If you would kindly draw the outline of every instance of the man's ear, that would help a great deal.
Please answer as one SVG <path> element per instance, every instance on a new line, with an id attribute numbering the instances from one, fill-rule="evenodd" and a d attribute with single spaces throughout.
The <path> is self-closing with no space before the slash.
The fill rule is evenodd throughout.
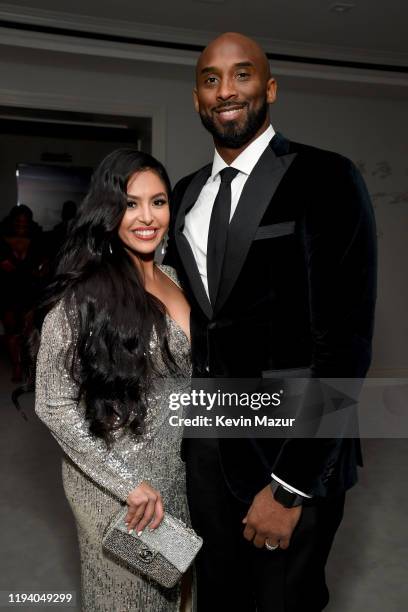
<path id="1" fill-rule="evenodd" d="M 199 110 L 199 106 L 197 89 L 195 86 L 193 89 L 193 102 L 195 110 L 198 114 Z"/>
<path id="2" fill-rule="evenodd" d="M 267 82 L 266 95 L 267 101 L 270 105 L 271 104 L 276 101 L 277 89 L 277 83 L 275 79 L 271 77 L 271 79 L 270 77 Z"/>

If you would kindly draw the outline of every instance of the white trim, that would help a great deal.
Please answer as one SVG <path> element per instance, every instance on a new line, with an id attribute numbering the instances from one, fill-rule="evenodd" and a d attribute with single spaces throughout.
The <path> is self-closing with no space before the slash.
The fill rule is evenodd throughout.
<path id="1" fill-rule="evenodd" d="M 9 106 L 27 108 L 80 112 L 133 117 L 148 117 L 152 119 L 152 154 L 159 159 L 162 163 L 166 164 L 166 112 L 164 106 L 143 106 L 121 100 L 114 100 L 107 97 L 99 98 L 28 92 L 19 90 L 0 89 L 0 106 Z"/>
<path id="2" fill-rule="evenodd" d="M 198 52 L 164 49 L 146 46 L 93 40 L 77 37 L 69 37 L 61 35 L 19 31 L 0 27 L 0 45 L 6 45 L 23 48 L 101 57 L 106 57 L 153 63 L 194 67 L 198 57 Z M 300 64 L 292 62 L 275 61 L 271 63 L 273 75 L 358 84 L 371 84 L 390 87 L 408 87 L 408 74 L 369 70 L 365 72 L 359 69 L 308 64 Z"/>
<path id="3" fill-rule="evenodd" d="M 282 480 L 273 473 L 272 472 L 271 476 L 273 479 L 283 486 L 284 489 L 292 493 L 295 493 L 303 497 L 307 498 L 311 498 L 312 496 L 301 491 L 297 489 L 291 485 Z"/>
<path id="4" fill-rule="evenodd" d="M 79 31 L 102 33 L 178 43 L 201 45 L 205 45 L 219 33 L 218 31 L 207 31 L 176 27 L 130 22 L 117 19 L 112 20 L 94 16 L 81 15 L 59 11 L 51 11 L 14 4 L 0 3 L 0 19 L 26 24 L 33 24 L 71 29 Z M 255 37 L 267 52 L 292 55 L 304 57 L 311 57 L 396 65 L 406 66 L 408 62 L 408 53 L 398 53 L 360 48 L 304 43 L 297 41 L 275 39 L 263 37 Z"/>
<path id="5" fill-rule="evenodd" d="M 199 54 L 195 52 L 165 49 L 141 45 L 86 39 L 79 36 L 66 36 L 58 34 L 46 34 L 38 32 L 27 32 L 0 27 L 0 45 L 44 50 L 56 52 L 72 53 L 78 55 L 88 55 L 100 57 L 106 57 L 169 64 L 177 64 L 194 66 Z"/>

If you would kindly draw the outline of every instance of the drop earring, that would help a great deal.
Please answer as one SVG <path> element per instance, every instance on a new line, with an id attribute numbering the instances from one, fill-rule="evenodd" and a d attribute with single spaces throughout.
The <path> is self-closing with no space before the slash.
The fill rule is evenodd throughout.
<path id="1" fill-rule="evenodd" d="M 109 244 L 109 253 L 112 254 L 113 252 L 112 247 L 110 242 Z"/>
<path id="2" fill-rule="evenodd" d="M 166 234 L 162 241 L 161 254 L 164 256 L 166 252 L 168 240 L 168 234 Z"/>

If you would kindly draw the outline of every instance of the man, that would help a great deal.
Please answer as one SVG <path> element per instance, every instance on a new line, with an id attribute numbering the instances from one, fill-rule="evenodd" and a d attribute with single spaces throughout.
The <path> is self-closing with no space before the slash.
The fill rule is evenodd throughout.
<path id="1" fill-rule="evenodd" d="M 177 268 L 190 303 L 193 365 L 195 377 L 248 377 L 289 376 L 363 378 L 370 364 L 375 296 L 375 225 L 368 194 L 358 171 L 350 161 L 339 155 L 289 141 L 271 127 L 268 110 L 277 93 L 265 54 L 253 40 L 236 33 L 226 33 L 211 42 L 198 59 L 193 102 L 205 128 L 212 134 L 215 147 L 214 162 L 180 181 L 174 191 L 172 220 L 167 261 Z M 218 610 L 291 612 L 324 610 L 329 598 L 323 569 L 343 512 L 344 492 L 356 482 L 361 453 L 358 439 L 287 439 L 186 440 L 187 483 L 193 525 L 205 541 L 197 562 L 198 612 Z"/>

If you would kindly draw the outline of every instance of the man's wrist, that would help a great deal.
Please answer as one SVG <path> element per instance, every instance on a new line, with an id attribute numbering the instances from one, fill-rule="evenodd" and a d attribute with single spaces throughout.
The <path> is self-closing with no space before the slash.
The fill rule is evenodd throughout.
<path id="1" fill-rule="evenodd" d="M 312 498 L 312 495 L 309 494 L 296 488 L 292 485 L 283 480 L 279 477 L 273 472 L 272 472 L 271 476 L 273 480 L 277 481 L 279 483 L 287 490 L 293 493 L 296 493 L 306 498 Z"/>
<path id="2" fill-rule="evenodd" d="M 306 497 L 297 493 L 290 491 L 275 479 L 272 479 L 270 485 L 271 490 L 275 501 L 276 501 L 286 508 L 291 508 L 302 505 Z"/>

